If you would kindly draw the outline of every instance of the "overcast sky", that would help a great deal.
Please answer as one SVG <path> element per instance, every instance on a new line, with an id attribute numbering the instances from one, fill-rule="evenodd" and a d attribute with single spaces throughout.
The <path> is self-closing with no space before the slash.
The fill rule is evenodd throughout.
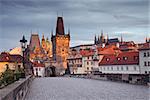
<path id="1" fill-rule="evenodd" d="M 66 34 L 69 27 L 70 28 L 71 36 L 71 47 L 80 44 L 94 43 L 93 42 L 95 34 L 100 35 L 102 29 L 104 34 L 108 34 L 110 38 L 116 37 L 120 38 L 121 34 L 123 37 L 123 39 L 127 41 L 144 42 L 146 36 L 150 36 L 149 15 L 150 9 L 149 4 L 149 0 L 0 0 L 0 51 L 8 50 L 17 46 L 19 46 L 19 41 L 24 34 L 28 41 L 30 41 L 31 31 L 34 33 L 38 32 L 41 39 L 42 33 L 50 39 L 50 34 L 52 30 L 55 32 L 56 23 L 57 15 L 62 16 L 63 15 L 65 27 Z"/>

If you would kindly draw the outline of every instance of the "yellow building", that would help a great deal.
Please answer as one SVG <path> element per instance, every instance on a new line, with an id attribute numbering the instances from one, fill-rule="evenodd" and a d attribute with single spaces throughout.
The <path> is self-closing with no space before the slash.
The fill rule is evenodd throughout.
<path id="1" fill-rule="evenodd" d="M 16 70 L 14 69 L 21 67 L 19 68 L 23 68 L 23 62 L 22 64 L 23 57 L 20 55 L 11 54 L 4 52 L 3 51 L 0 55 L 0 75 L 5 71 L 8 66 L 11 70 Z"/>

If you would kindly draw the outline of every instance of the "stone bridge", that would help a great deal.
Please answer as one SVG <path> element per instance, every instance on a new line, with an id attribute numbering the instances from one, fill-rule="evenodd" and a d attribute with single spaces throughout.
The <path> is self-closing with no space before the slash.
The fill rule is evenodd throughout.
<path id="1" fill-rule="evenodd" d="M 91 79 L 78 78 L 68 77 L 46 77 L 42 78 L 35 78 L 32 82 L 27 80 L 31 80 L 31 78 L 20 80 L 21 81 L 16 83 L 18 84 L 8 86 L 7 89 L 1 90 L 0 91 L 1 100 L 150 100 L 150 89 L 148 86 L 134 85 L 123 83 L 114 82 L 108 81 L 97 80 Z M 19 84 L 20 82 L 20 86 Z"/>

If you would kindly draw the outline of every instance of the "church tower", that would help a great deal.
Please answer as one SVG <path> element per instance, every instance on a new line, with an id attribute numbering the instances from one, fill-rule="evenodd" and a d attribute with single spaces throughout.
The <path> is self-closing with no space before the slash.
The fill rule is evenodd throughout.
<path id="1" fill-rule="evenodd" d="M 53 59 L 54 60 L 58 63 L 62 65 L 60 66 L 66 69 L 67 67 L 67 59 L 69 51 L 70 39 L 70 33 L 66 34 L 65 33 L 63 19 L 63 17 L 58 17 L 57 20 L 56 29 L 56 33 L 54 36 L 53 33 L 51 39 L 52 43 Z"/>
<path id="2" fill-rule="evenodd" d="M 44 36 L 44 34 L 43 34 L 41 42 L 42 47 L 45 51 L 46 47 L 46 42 Z"/>

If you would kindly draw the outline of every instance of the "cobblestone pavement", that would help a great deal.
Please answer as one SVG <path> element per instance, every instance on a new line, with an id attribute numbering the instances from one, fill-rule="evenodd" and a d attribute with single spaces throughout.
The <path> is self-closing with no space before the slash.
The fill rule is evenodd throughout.
<path id="1" fill-rule="evenodd" d="M 57 77 L 51 77 L 47 78 L 36 78 L 33 82 L 27 95 L 25 100 L 150 100 L 149 98 L 150 94 L 150 88 L 146 86 L 134 85 L 127 84 L 107 81 L 94 80 L 77 78 Z"/>

